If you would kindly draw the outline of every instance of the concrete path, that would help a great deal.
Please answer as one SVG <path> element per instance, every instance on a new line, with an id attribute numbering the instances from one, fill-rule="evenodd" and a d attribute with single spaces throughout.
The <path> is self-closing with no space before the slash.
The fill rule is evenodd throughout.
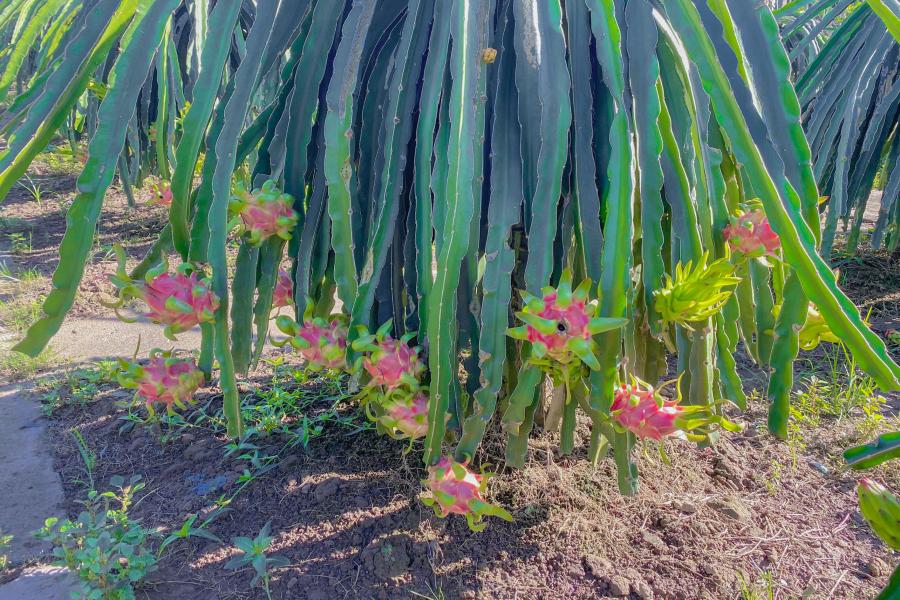
<path id="1" fill-rule="evenodd" d="M 53 467 L 53 460 L 46 439 L 46 432 L 38 402 L 30 395 L 30 385 L 7 384 L 0 387 L 0 466 L 0 528 L 4 533 L 14 535 L 9 556 L 13 562 L 18 563 L 44 559 L 50 549 L 32 536 L 32 532 L 41 527 L 45 519 L 51 516 L 63 516 L 62 508 L 63 492 L 59 476 Z M 74 583 L 64 570 L 45 568 L 27 568 L 17 579 L 0 587 L 0 600 L 49 599 L 67 599 Z"/>
<path id="2" fill-rule="evenodd" d="M 136 347 L 140 341 L 140 356 L 145 356 L 153 348 L 185 350 L 199 350 L 201 337 L 199 327 L 177 335 L 177 342 L 170 340 L 164 336 L 162 326 L 154 324 L 141 316 L 135 324 L 122 321 L 112 315 L 108 316 L 66 319 L 60 330 L 50 343 L 57 356 L 68 362 L 75 363 L 113 358 L 129 358 L 134 355 Z"/>

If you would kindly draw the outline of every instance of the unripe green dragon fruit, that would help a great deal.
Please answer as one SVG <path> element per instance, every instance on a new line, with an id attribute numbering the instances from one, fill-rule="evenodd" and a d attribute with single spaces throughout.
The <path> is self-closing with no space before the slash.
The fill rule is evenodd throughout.
<path id="1" fill-rule="evenodd" d="M 258 245 L 272 236 L 277 236 L 285 240 L 289 240 L 298 220 L 298 215 L 292 208 L 294 200 L 292 196 L 282 193 L 273 180 L 267 180 L 262 187 L 251 194 L 241 183 L 237 184 L 229 204 L 229 210 L 238 219 L 241 232 L 249 244 Z"/>
<path id="2" fill-rule="evenodd" d="M 212 289 L 212 285 L 209 279 L 200 277 L 190 264 L 184 263 L 178 267 L 175 273 L 168 273 L 168 265 L 165 260 L 156 268 L 148 271 L 143 281 L 134 281 L 126 272 L 124 251 L 119 245 L 114 248 L 118 256 L 119 264 L 116 274 L 109 276 L 110 281 L 119 289 L 119 299 L 114 303 L 103 303 L 118 312 L 128 298 L 137 298 L 142 300 L 149 306 L 145 316 L 153 321 L 166 325 L 164 332 L 167 337 L 174 340 L 174 334 L 186 331 L 201 323 L 213 322 L 219 305 L 219 299 Z M 120 320 L 129 320 L 119 315 Z"/>
<path id="3" fill-rule="evenodd" d="M 557 288 L 548 287 L 542 288 L 542 296 L 538 297 L 527 293 L 523 293 L 524 309 L 515 314 L 524 325 L 507 330 L 509 337 L 529 342 L 531 348 L 530 362 L 553 376 L 555 380 L 569 381 L 584 374 L 584 369 L 597 370 L 601 368 L 596 356 L 597 346 L 593 339 L 594 335 L 622 327 L 628 321 L 618 318 L 604 318 L 597 316 L 597 302 L 588 300 L 592 282 L 586 279 L 573 292 L 571 271 L 567 269 L 562 274 Z"/>
<path id="4" fill-rule="evenodd" d="M 822 315 L 819 313 L 814 304 L 810 303 L 806 320 L 798 335 L 800 346 L 803 350 L 809 351 L 817 347 L 821 342 L 839 343 L 840 339 L 834 334 Z"/>
<path id="5" fill-rule="evenodd" d="M 317 317 L 312 317 L 312 304 L 310 301 L 303 321 L 300 325 L 290 317 L 281 314 L 276 320 L 276 327 L 290 337 L 280 342 L 273 342 L 279 347 L 289 342 L 297 351 L 311 370 L 316 371 L 327 368 L 342 370 L 346 368 L 347 330 L 341 319 L 335 318 L 330 321 Z"/>
<path id="6" fill-rule="evenodd" d="M 422 502 L 433 508 L 436 515 L 443 518 L 451 514 L 460 514 L 466 517 L 469 528 L 475 531 L 482 531 L 487 525 L 481 521 L 487 516 L 495 516 L 510 522 L 514 519 L 504 508 L 486 502 L 483 497 L 488 481 L 493 474 L 482 471 L 480 475 L 473 472 L 463 463 L 459 463 L 451 457 L 445 456 L 428 469 L 428 478 L 422 481 L 427 490 L 427 495 L 422 497 Z"/>
<path id="7" fill-rule="evenodd" d="M 204 375 L 198 368 L 193 358 L 178 358 L 171 352 L 155 349 L 150 352 L 149 362 L 146 366 L 135 362 L 120 361 L 119 383 L 125 388 L 136 389 L 135 398 L 144 403 L 152 417 L 155 413 L 154 405 L 164 404 L 168 413 L 173 413 L 175 408 L 184 409 L 186 405 L 192 402 L 194 393 L 204 383 Z"/>
<path id="8" fill-rule="evenodd" d="M 864 478 L 859 481 L 857 490 L 859 501 L 860 511 L 877 535 L 894 550 L 900 550 L 900 501 L 884 486 L 870 478 Z"/>
<path id="9" fill-rule="evenodd" d="M 680 263 L 676 265 L 674 277 L 667 275 L 663 287 L 654 292 L 655 307 L 664 323 L 669 324 L 674 323 L 690 329 L 716 315 L 724 306 L 733 293 L 734 287 L 742 280 L 734 275 L 734 267 L 727 259 L 720 259 L 708 264 L 709 255 L 707 251 L 695 264 L 692 260 L 685 264 Z"/>

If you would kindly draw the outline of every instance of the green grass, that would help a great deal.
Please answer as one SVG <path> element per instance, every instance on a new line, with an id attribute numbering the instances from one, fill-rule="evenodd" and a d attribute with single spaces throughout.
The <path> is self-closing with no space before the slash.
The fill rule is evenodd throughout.
<path id="1" fill-rule="evenodd" d="M 43 297 L 39 292 L 46 286 L 46 278 L 33 268 L 13 275 L 8 267 L 0 271 L 0 280 L 7 284 L 6 299 L 0 301 L 0 327 L 14 338 L 20 337 L 41 314 Z M 5 349 L 0 350 L 0 374 L 14 380 L 29 378 L 39 371 L 54 365 L 58 359 L 54 352 L 48 348 L 35 358 Z"/>

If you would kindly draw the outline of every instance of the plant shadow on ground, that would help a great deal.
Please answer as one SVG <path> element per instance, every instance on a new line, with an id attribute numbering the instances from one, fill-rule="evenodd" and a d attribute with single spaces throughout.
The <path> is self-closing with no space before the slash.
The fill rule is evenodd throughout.
<path id="1" fill-rule="evenodd" d="M 274 539 L 269 554 L 286 557 L 290 565 L 272 571 L 273 598 L 596 598 L 611 597 L 693 599 L 749 598 L 771 584 L 778 598 L 817 597 L 854 598 L 872 597 L 887 575 L 888 553 L 862 522 L 856 509 L 853 476 L 844 470 L 835 447 L 820 455 L 797 442 L 782 443 L 764 434 L 765 406 L 758 398 L 739 420 L 748 426 L 743 434 L 724 436 L 714 448 L 699 449 L 681 441 L 666 442 L 668 465 L 650 444 L 636 456 L 641 470 L 641 491 L 635 499 L 618 496 L 614 467 L 608 459 L 592 468 L 581 451 L 567 457 L 557 455 L 555 435 L 540 434 L 530 444 L 528 465 L 521 471 L 503 471 L 502 431 L 490 431 L 479 459 L 502 472 L 491 485 L 491 497 L 512 512 L 516 523 L 491 520 L 486 532 L 474 535 L 460 518 L 439 519 L 417 500 L 423 475 L 418 448 L 404 456 L 404 443 L 376 436 L 334 378 L 299 375 L 287 382 L 296 365 L 290 355 L 278 355 L 282 383 L 272 386 L 271 365 L 240 384 L 249 425 L 272 432 L 229 447 L 221 428 L 220 399 L 209 391 L 184 417 L 155 430 L 134 423 L 136 413 L 123 405 L 132 393 L 104 383 L 62 383 L 67 400 L 54 407 L 52 430 L 70 512 L 75 513 L 84 494 L 85 466 L 72 431 L 78 431 L 97 461 L 92 478 L 102 490 L 113 476 L 140 473 L 148 484 L 133 511 L 146 527 L 169 534 L 194 513 L 205 519 L 219 502 L 229 509 L 207 527 L 225 543 L 191 537 L 172 544 L 139 593 L 139 598 L 264 598 L 262 590 L 249 587 L 253 569 L 225 570 L 225 564 L 237 554 L 231 541 L 238 536 L 254 536 L 270 521 Z M 269 405 L 284 405 L 273 390 L 288 390 L 299 403 L 273 422 Z M 589 424 L 580 422 L 576 436 L 585 443 Z M 849 417 L 830 429 L 852 428 L 856 421 Z"/>

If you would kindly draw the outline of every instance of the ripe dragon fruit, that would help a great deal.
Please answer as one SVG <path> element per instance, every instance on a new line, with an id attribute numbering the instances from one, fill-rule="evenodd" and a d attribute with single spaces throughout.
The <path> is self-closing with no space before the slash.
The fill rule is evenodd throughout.
<path id="1" fill-rule="evenodd" d="M 289 343 L 295 348 L 311 370 L 316 371 L 323 369 L 346 369 L 346 361 L 347 331 L 340 319 L 334 319 L 329 322 L 319 317 L 313 317 L 311 311 L 312 303 L 308 303 L 308 308 L 301 325 L 289 317 L 283 315 L 276 318 L 276 327 L 290 337 L 286 340 L 275 344 L 279 346 Z"/>
<path id="2" fill-rule="evenodd" d="M 151 416 L 155 414 L 154 405 L 164 404 L 168 413 L 174 412 L 174 408 L 184 409 L 187 403 L 191 403 L 194 393 L 204 383 L 204 375 L 198 368 L 193 358 L 185 359 L 176 358 L 172 353 L 155 349 L 150 352 L 150 359 L 147 366 L 120 360 L 122 370 L 119 376 L 119 382 L 123 387 L 137 390 L 134 398 L 144 403 Z"/>
<path id="3" fill-rule="evenodd" d="M 479 475 L 468 469 L 464 463 L 460 463 L 448 456 L 443 456 L 438 463 L 428 468 L 428 478 L 422 481 L 427 490 L 427 495 L 422 497 L 422 502 L 433 508 L 436 515 L 442 518 L 452 514 L 464 515 L 472 531 L 481 531 L 487 526 L 482 521 L 485 516 L 495 516 L 510 522 L 513 517 L 503 508 L 486 502 L 483 497 L 488 481 L 493 474 L 483 472 Z"/>
<path id="4" fill-rule="evenodd" d="M 279 269 L 278 277 L 273 294 L 273 308 L 279 308 L 289 306 L 293 303 L 293 282 L 289 273 L 284 269 Z"/>
<path id="5" fill-rule="evenodd" d="M 171 206 L 173 198 L 173 193 L 169 183 L 165 181 L 161 181 L 161 182 L 152 186 L 154 194 L 151 204 L 163 206 L 167 207 Z"/>
<path id="6" fill-rule="evenodd" d="M 174 274 L 168 272 L 168 264 L 164 261 L 156 268 L 148 271 L 143 281 L 136 281 L 130 278 L 126 271 L 124 250 L 118 245 L 114 250 L 118 256 L 118 271 L 108 279 L 119 289 L 120 297 L 116 303 L 106 305 L 115 309 L 121 308 L 127 298 L 139 298 L 149 306 L 145 316 L 158 323 L 166 325 L 164 332 L 167 337 L 174 340 L 174 334 L 188 330 L 200 323 L 213 322 L 219 305 L 219 299 L 212 289 L 210 280 L 205 278 L 201 279 L 191 265 L 185 263 L 179 266 Z"/>
<path id="7" fill-rule="evenodd" d="M 728 431 L 740 431 L 740 427 L 711 412 L 710 407 L 697 405 L 683 406 L 679 405 L 680 399 L 667 400 L 649 385 L 635 378 L 631 384 L 622 384 L 614 391 L 614 399 L 610 407 L 610 413 L 617 426 L 632 433 L 642 439 L 660 440 L 670 435 L 677 433 L 689 439 L 700 440 L 707 438 L 705 434 L 695 434 L 690 432 L 716 423 Z"/>
<path id="8" fill-rule="evenodd" d="M 652 387 L 642 388 L 639 384 L 635 383 L 630 385 L 623 384 L 615 391 L 614 398 L 610 411 L 617 423 L 640 438 L 647 438 L 658 440 L 679 430 L 678 419 L 686 410 L 675 401 L 658 400 Z"/>
<path id="9" fill-rule="evenodd" d="M 731 222 L 723 231 L 723 237 L 729 244 L 733 252 L 737 253 L 750 258 L 756 258 L 765 256 L 777 258 L 777 251 L 781 245 L 780 238 L 773 230 L 762 208 L 754 208 L 747 212 L 741 213 L 732 218 Z"/>
<path id="10" fill-rule="evenodd" d="M 582 364 L 593 370 L 601 369 L 596 356 L 597 347 L 593 339 L 594 335 L 622 327 L 628 321 L 618 318 L 603 318 L 595 316 L 597 311 L 597 302 L 588 302 L 588 295 L 593 282 L 586 280 L 572 291 L 572 272 L 567 269 L 562 274 L 557 288 L 545 287 L 540 298 L 526 293 L 524 297 L 525 307 L 515 314 L 525 325 L 507 330 L 508 336 L 531 343 L 531 362 L 552 373 L 565 371 L 564 375 L 570 375 L 571 367 L 578 369 Z"/>
<path id="11" fill-rule="evenodd" d="M 387 433 L 396 439 L 419 439 L 426 435 L 428 427 L 427 421 L 429 412 L 428 397 L 424 390 L 419 390 L 413 393 L 394 394 L 388 397 L 378 408 L 382 414 L 373 418 Z"/>
<path id="12" fill-rule="evenodd" d="M 292 207 L 294 201 L 293 197 L 280 191 L 273 180 L 267 180 L 262 187 L 251 194 L 239 183 L 236 187 L 229 205 L 230 212 L 238 217 L 242 231 L 249 244 L 258 245 L 268 238 L 276 236 L 289 241 L 299 217 Z"/>
<path id="13" fill-rule="evenodd" d="M 352 344 L 354 351 L 362 353 L 361 364 L 370 377 L 367 387 L 377 387 L 388 392 L 404 385 L 409 389 L 418 389 L 420 378 L 424 371 L 424 365 L 419 356 L 419 349 L 408 344 L 414 334 L 407 334 L 398 340 L 391 337 L 392 321 L 389 320 L 377 330 L 375 334 L 362 334 Z"/>

